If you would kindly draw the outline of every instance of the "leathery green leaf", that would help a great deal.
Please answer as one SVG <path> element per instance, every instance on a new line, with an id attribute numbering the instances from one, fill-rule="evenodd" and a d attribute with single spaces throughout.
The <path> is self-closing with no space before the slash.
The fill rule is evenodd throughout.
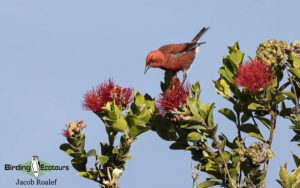
<path id="1" fill-rule="evenodd" d="M 264 106 L 260 104 L 252 102 L 252 103 L 249 104 L 248 107 L 249 110 L 260 110 L 264 109 Z"/>
<path id="2" fill-rule="evenodd" d="M 248 136 L 256 138 L 264 142 L 267 142 L 262 136 L 256 133 L 250 132 L 252 133 L 248 133 Z"/>
<path id="3" fill-rule="evenodd" d="M 235 124 L 237 119 L 236 116 L 232 110 L 225 108 L 223 108 L 218 111 L 230 120 L 234 122 Z"/>
<path id="4" fill-rule="evenodd" d="M 220 182 L 212 180 L 208 180 L 206 181 L 205 181 L 199 184 L 198 187 L 199 188 L 204 188 L 211 187 L 216 185 L 220 185 Z"/>
<path id="5" fill-rule="evenodd" d="M 238 66 L 238 65 L 242 63 L 244 55 L 240 50 L 238 42 L 234 42 L 236 43 L 231 47 L 227 47 L 229 48 L 229 56 L 228 56 L 231 61 Z"/>
<path id="6" fill-rule="evenodd" d="M 201 138 L 201 137 L 200 133 L 196 132 L 192 132 L 188 134 L 187 139 L 189 141 L 194 142 L 198 142 Z"/>
<path id="7" fill-rule="evenodd" d="M 104 155 L 101 155 L 97 157 L 97 162 L 99 162 L 102 166 L 107 163 L 107 162 L 109 159 L 109 157 Z"/>
<path id="8" fill-rule="evenodd" d="M 94 149 L 92 149 L 88 151 L 86 155 L 88 156 L 86 157 L 96 156 L 96 150 Z"/>
<path id="9" fill-rule="evenodd" d="M 247 124 L 243 124 L 239 126 L 239 128 L 242 132 L 249 133 L 255 133 L 261 135 L 259 128 L 255 125 L 254 124 L 246 123 Z"/>
<path id="10" fill-rule="evenodd" d="M 296 68 L 292 68 L 288 70 L 293 74 L 299 79 L 300 79 L 300 69 Z"/>
<path id="11" fill-rule="evenodd" d="M 127 122 L 126 121 L 122 116 L 120 119 L 115 120 L 112 124 L 113 129 L 116 131 L 123 132 L 127 132 L 129 127 L 128 126 Z"/>
<path id="12" fill-rule="evenodd" d="M 292 52 L 291 52 L 288 57 L 289 59 L 289 61 L 291 61 L 294 68 L 300 68 L 300 59 L 298 58 L 296 53 Z"/>
<path id="13" fill-rule="evenodd" d="M 289 176 L 286 168 L 282 166 L 280 168 L 280 172 L 279 173 L 280 179 L 284 185 L 287 185 L 288 184 Z"/>
<path id="14" fill-rule="evenodd" d="M 300 165 L 300 159 L 297 155 L 293 154 L 292 153 L 294 161 L 296 166 L 299 167 Z"/>

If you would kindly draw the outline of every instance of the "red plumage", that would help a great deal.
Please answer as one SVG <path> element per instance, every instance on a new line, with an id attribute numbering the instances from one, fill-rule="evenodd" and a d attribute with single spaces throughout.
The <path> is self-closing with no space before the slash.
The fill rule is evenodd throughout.
<path id="1" fill-rule="evenodd" d="M 145 72 L 145 74 L 150 67 L 156 68 L 160 68 L 167 71 L 175 71 L 173 72 L 183 71 L 183 80 L 182 84 L 185 81 L 187 72 L 191 66 L 196 56 L 197 50 L 201 44 L 203 44 L 206 42 L 198 42 L 201 36 L 210 28 L 206 27 L 205 27 L 201 29 L 201 30 L 193 39 L 191 42 L 178 44 L 168 44 L 161 47 L 160 48 L 149 53 L 146 59 L 146 63 Z"/>

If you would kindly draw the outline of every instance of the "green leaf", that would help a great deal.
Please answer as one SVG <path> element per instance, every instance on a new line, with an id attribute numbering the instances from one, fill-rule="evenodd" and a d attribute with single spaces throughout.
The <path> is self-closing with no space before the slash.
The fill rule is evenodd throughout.
<path id="1" fill-rule="evenodd" d="M 287 96 L 288 99 L 294 101 L 295 104 L 296 99 L 295 95 L 293 95 L 295 94 L 289 91 L 282 91 L 281 93 Z"/>
<path id="2" fill-rule="evenodd" d="M 246 113 L 244 113 L 241 118 L 241 122 L 244 123 L 250 119 L 251 115 Z"/>
<path id="3" fill-rule="evenodd" d="M 85 135 L 83 134 L 81 134 L 77 136 L 73 136 L 68 138 L 67 139 L 71 147 L 74 152 L 78 152 L 82 153 L 84 151 L 85 141 Z"/>
<path id="4" fill-rule="evenodd" d="M 235 124 L 237 119 L 236 116 L 232 110 L 225 108 L 223 108 L 218 111 L 230 120 L 234 122 Z"/>
<path id="5" fill-rule="evenodd" d="M 200 148 L 197 146 L 192 145 L 190 146 L 189 146 L 185 149 L 188 150 L 193 151 L 194 150 L 198 150 Z"/>
<path id="6" fill-rule="evenodd" d="M 147 94 L 143 97 L 140 93 L 136 93 L 135 96 L 134 101 L 131 106 L 131 110 L 127 113 L 126 120 L 129 127 L 129 137 L 134 138 L 140 134 L 150 129 L 151 128 L 146 126 L 147 124 L 150 120 L 155 110 L 154 100 L 149 96 Z"/>
<path id="7" fill-rule="evenodd" d="M 69 144 L 65 143 L 61 145 L 60 144 L 60 149 L 65 152 L 66 152 L 66 151 L 71 149 L 72 151 L 72 148 Z"/>
<path id="8" fill-rule="evenodd" d="M 109 157 L 104 155 L 101 155 L 97 157 L 97 162 L 101 164 L 102 167 L 104 165 L 108 162 L 109 158 Z"/>
<path id="9" fill-rule="evenodd" d="M 152 126 L 153 128 L 159 136 L 163 139 L 168 141 L 175 140 L 176 140 L 177 136 L 176 129 L 176 127 L 173 122 L 172 122 L 167 119 L 163 118 L 159 116 L 156 116 L 152 122 Z"/>
<path id="10" fill-rule="evenodd" d="M 246 123 L 247 124 L 243 124 L 239 126 L 239 130 L 246 133 L 255 133 L 261 135 L 259 128 L 255 125 L 254 124 Z"/>
<path id="11" fill-rule="evenodd" d="M 205 181 L 199 184 L 198 187 L 199 188 L 204 188 L 211 187 L 216 185 L 220 185 L 220 182 L 212 180 L 208 180 L 206 181 Z"/>
<path id="12" fill-rule="evenodd" d="M 300 175 L 300 166 L 295 170 L 293 170 L 293 171 L 289 177 L 289 185 L 293 185 L 290 187 L 295 188 L 299 188 L 300 186 L 300 181 L 299 183 Z"/>
<path id="13" fill-rule="evenodd" d="M 238 65 L 242 63 L 244 55 L 240 50 L 238 42 L 236 42 L 232 47 L 228 47 L 229 49 L 229 59 L 238 66 Z"/>
<path id="14" fill-rule="evenodd" d="M 251 132 L 251 133 L 246 134 L 251 137 L 257 138 L 257 139 L 261 140 L 261 141 L 266 143 L 267 141 L 260 135 L 256 133 Z"/>
<path id="15" fill-rule="evenodd" d="M 230 61 L 231 62 L 226 63 L 228 62 L 224 62 L 224 65 L 225 71 L 230 78 L 231 79 L 227 81 L 230 81 L 230 83 L 235 75 L 234 73 L 236 68 L 236 65 L 234 64 Z"/>
<path id="16" fill-rule="evenodd" d="M 225 67 L 221 67 L 218 71 L 218 72 L 222 77 L 222 79 L 225 79 L 230 82 L 232 81 L 232 77 L 229 75 L 228 74 L 226 71 Z"/>
<path id="17" fill-rule="evenodd" d="M 128 133 L 131 138 L 135 138 L 136 137 L 144 132 L 145 132 L 151 129 L 151 127 L 137 126 L 132 126 L 129 131 L 129 133 Z"/>
<path id="18" fill-rule="evenodd" d="M 281 166 L 280 168 L 280 172 L 279 173 L 280 179 L 285 186 L 288 184 L 289 180 L 289 176 L 286 168 Z"/>
<path id="19" fill-rule="evenodd" d="M 113 120 L 112 126 L 115 131 L 123 132 L 123 133 L 128 131 L 129 128 L 127 123 L 125 119 L 123 117 L 119 119 L 118 119 L 114 121 Z"/>
<path id="20" fill-rule="evenodd" d="M 145 100 L 144 95 L 143 97 L 140 93 L 136 93 L 134 97 L 134 103 L 139 106 L 144 105 L 146 101 Z"/>
<path id="21" fill-rule="evenodd" d="M 86 157 L 96 156 L 96 150 L 94 149 L 92 149 L 88 151 L 86 155 L 88 156 Z"/>
<path id="22" fill-rule="evenodd" d="M 195 83 L 190 85 L 191 94 L 193 99 L 198 100 L 200 95 L 201 91 L 200 83 L 198 81 Z"/>
<path id="23" fill-rule="evenodd" d="M 196 142 L 200 141 L 201 137 L 200 133 L 196 132 L 192 132 L 187 135 L 187 140 L 192 142 Z"/>
<path id="24" fill-rule="evenodd" d="M 72 166 L 78 171 L 86 171 L 87 158 L 85 157 L 80 157 L 76 158 L 73 158 L 71 161 Z"/>
<path id="25" fill-rule="evenodd" d="M 186 149 L 189 145 L 188 144 L 184 142 L 185 143 L 181 142 L 175 142 L 171 144 L 169 148 L 173 150 L 186 150 Z"/>
<path id="26" fill-rule="evenodd" d="M 199 111 L 199 104 L 196 104 L 200 101 L 189 99 L 188 101 L 188 105 L 189 109 L 192 114 L 194 118 L 198 119 L 202 119 L 201 114 L 200 116 L 198 109 Z"/>
<path id="27" fill-rule="evenodd" d="M 193 130 L 201 129 L 199 130 L 204 129 L 205 129 L 203 125 L 191 125 L 187 124 L 187 125 L 180 126 L 180 128 L 192 130 L 195 129 Z"/>
<path id="28" fill-rule="evenodd" d="M 263 110 L 264 108 L 264 106 L 260 104 L 253 102 L 249 104 L 248 107 L 249 110 Z"/>
<path id="29" fill-rule="evenodd" d="M 286 98 L 283 94 L 279 93 L 275 96 L 275 98 L 274 102 L 277 104 L 278 104 L 284 100 Z"/>
<path id="30" fill-rule="evenodd" d="M 294 58 L 293 65 L 295 68 L 300 68 L 300 59 L 299 58 L 296 58 L 295 60 Z"/>
<path id="31" fill-rule="evenodd" d="M 293 74 L 299 79 L 300 79 L 300 69 L 296 68 L 290 68 L 289 71 Z"/>
<path id="32" fill-rule="evenodd" d="M 258 116 L 254 118 L 258 119 L 264 126 L 266 126 L 269 130 L 271 126 L 270 125 L 271 123 L 269 119 L 262 117 Z"/>
<path id="33" fill-rule="evenodd" d="M 82 171 L 84 172 L 79 172 L 78 175 L 79 176 L 89 179 L 93 179 L 93 176 L 88 172 Z"/>
<path id="34" fill-rule="evenodd" d="M 293 67 L 299 69 L 300 67 L 300 59 L 298 58 L 296 53 L 292 52 L 291 52 L 288 57 L 290 62 L 292 63 Z"/>
<path id="35" fill-rule="evenodd" d="M 300 165 L 300 159 L 297 155 L 293 154 L 292 153 L 294 161 L 296 166 L 299 167 Z"/>
<path id="36" fill-rule="evenodd" d="M 225 97 L 226 98 L 230 98 L 231 91 L 230 88 L 229 84 L 223 79 L 219 79 L 218 81 L 215 81 L 215 87 L 218 93 L 219 94 Z"/>
<path id="37" fill-rule="evenodd" d="M 212 103 L 208 111 L 208 115 L 207 120 L 208 124 L 210 127 L 214 127 L 213 116 L 213 110 L 215 107 L 214 103 L 213 105 Z"/>

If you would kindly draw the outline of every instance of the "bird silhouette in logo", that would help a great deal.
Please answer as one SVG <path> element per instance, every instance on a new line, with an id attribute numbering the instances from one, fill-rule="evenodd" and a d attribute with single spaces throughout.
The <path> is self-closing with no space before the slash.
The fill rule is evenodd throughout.
<path id="1" fill-rule="evenodd" d="M 38 158 L 38 156 L 32 156 L 31 168 L 32 172 L 36 178 L 39 176 L 40 164 Z"/>

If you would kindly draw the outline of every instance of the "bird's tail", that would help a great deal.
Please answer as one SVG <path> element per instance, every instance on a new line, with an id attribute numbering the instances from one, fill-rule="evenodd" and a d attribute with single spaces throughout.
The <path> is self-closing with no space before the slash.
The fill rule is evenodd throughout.
<path id="1" fill-rule="evenodd" d="M 208 27 L 203 27 L 199 32 L 193 39 L 192 42 L 196 43 L 201 37 L 202 35 L 206 33 L 206 31 L 210 28 Z"/>

